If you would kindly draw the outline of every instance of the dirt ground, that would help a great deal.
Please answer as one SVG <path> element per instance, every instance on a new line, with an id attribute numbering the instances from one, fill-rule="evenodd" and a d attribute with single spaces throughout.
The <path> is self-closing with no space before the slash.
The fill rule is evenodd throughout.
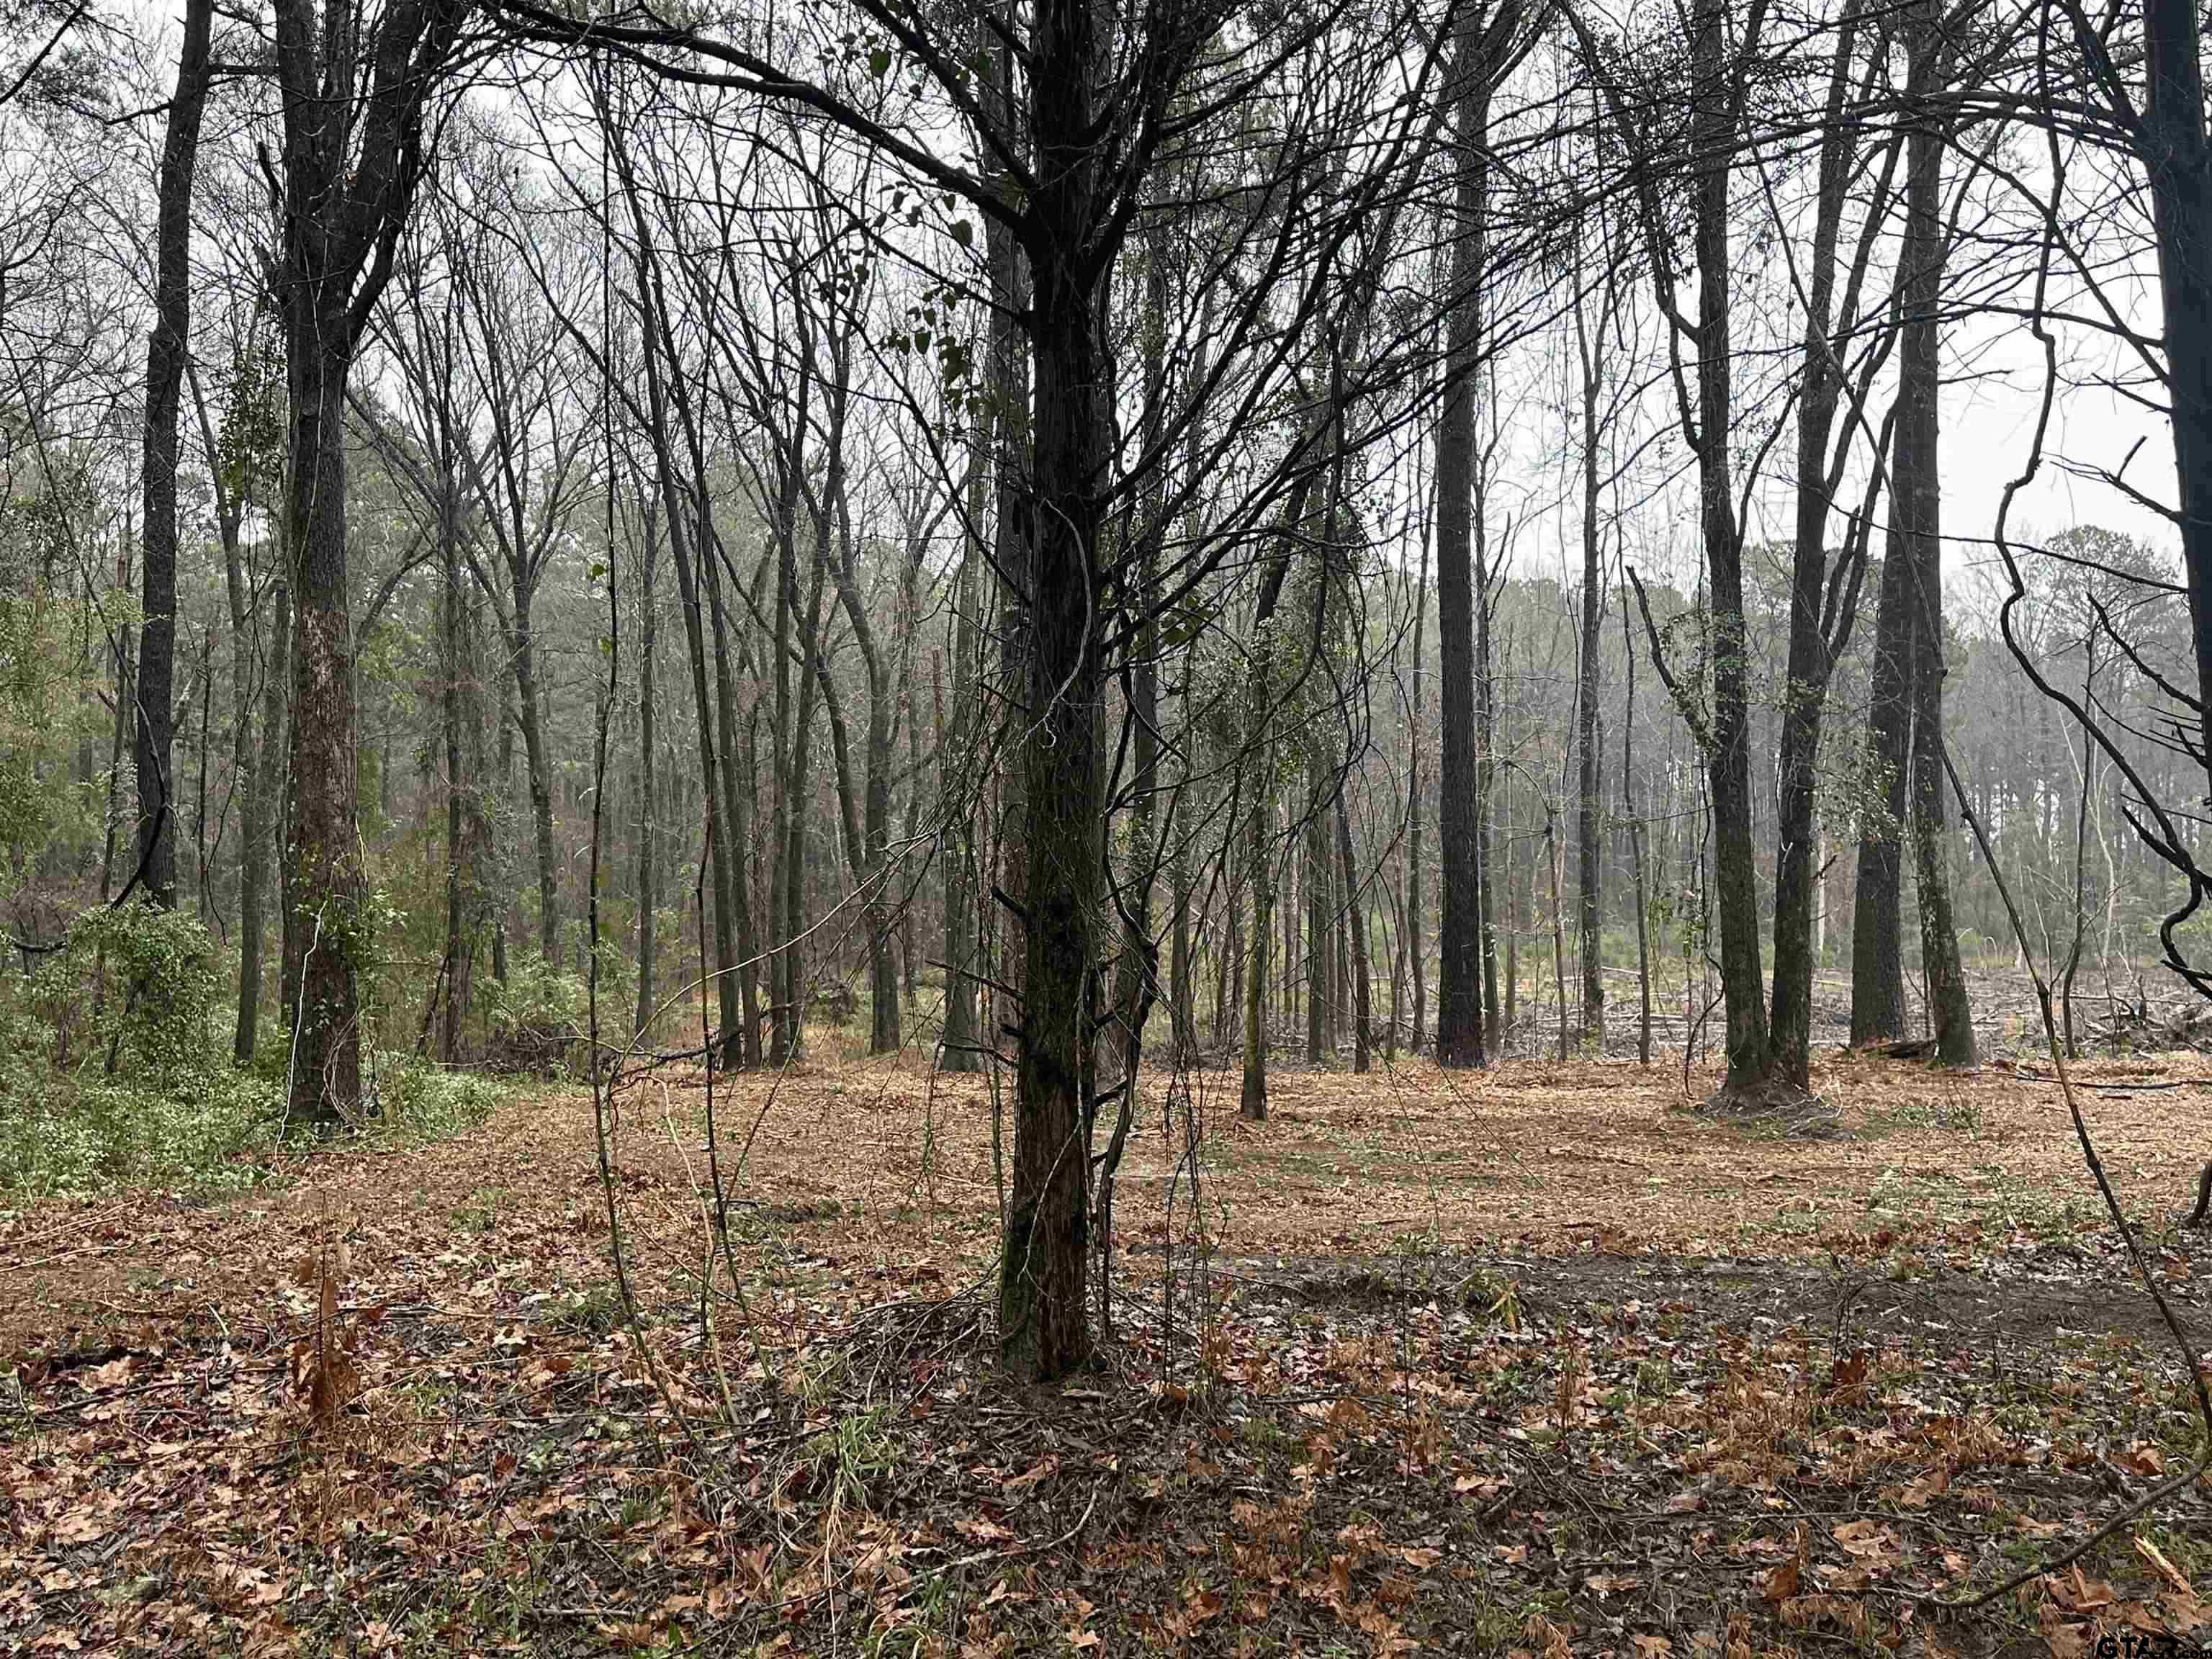
<path id="1" fill-rule="evenodd" d="M 988 1312 L 999 1206 L 988 1087 L 900 1060 L 817 1060 L 773 1079 L 716 1079 L 711 1147 L 701 1075 L 649 1073 L 624 1091 L 611 1152 L 635 1331 L 610 1279 L 606 1207 L 589 1096 L 571 1090 L 514 1101 L 470 1135 L 417 1151 L 322 1153 L 284 1182 L 209 1207 L 150 1194 L 31 1208 L 0 1223 L 0 1647 L 31 1651 L 1516 1652 L 1726 1658 L 1786 1650 L 2088 1654 L 2108 1632 L 2211 1644 L 2212 1488 L 2188 1480 L 2072 1564 L 2034 1571 L 2187 1469 L 2199 1446 L 2190 1372 L 2102 1213 L 2056 1085 L 2031 1066 L 1947 1076 L 1911 1063 L 1830 1054 L 1815 1074 L 1844 1133 L 1800 1141 L 1686 1111 L 1680 1072 L 1613 1060 L 1448 1075 L 1423 1062 L 1355 1077 L 1279 1064 L 1264 1125 L 1238 1121 L 1235 1075 L 1206 1070 L 1147 1089 L 1118 1185 L 1110 1341 L 1097 1374 L 1049 1395 L 1005 1385 L 991 1364 Z M 2083 1097 L 2101 1157 L 2172 1306 L 2204 1352 L 2212 1243 L 2175 1224 L 2211 1148 L 2212 1065 L 2187 1054 L 2087 1064 Z M 731 1211 L 732 1264 L 702 1284 L 715 1169 Z M 2022 1572 L 2026 1581 L 1979 1607 L 1959 1605 Z"/>

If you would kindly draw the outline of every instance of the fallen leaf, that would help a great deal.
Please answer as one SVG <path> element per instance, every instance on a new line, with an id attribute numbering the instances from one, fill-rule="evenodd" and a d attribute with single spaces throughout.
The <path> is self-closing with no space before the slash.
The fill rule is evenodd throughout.
<path id="1" fill-rule="evenodd" d="M 2193 1595 L 2190 1582 L 2151 1540 L 2137 1534 L 2132 1540 L 2135 1550 L 2170 1586 L 2184 1595 Z"/>

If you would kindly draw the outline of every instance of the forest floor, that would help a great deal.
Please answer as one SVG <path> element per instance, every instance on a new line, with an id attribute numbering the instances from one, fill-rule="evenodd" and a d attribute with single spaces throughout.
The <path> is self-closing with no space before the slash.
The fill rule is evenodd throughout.
<path id="1" fill-rule="evenodd" d="M 1279 1066 L 1266 1124 L 1239 1122 L 1232 1073 L 1147 1093 L 1120 1183 L 1111 1340 L 1097 1372 L 1053 1391 L 1009 1386 L 993 1366 L 989 1312 L 998 1202 L 985 1090 L 903 1059 L 808 1063 L 777 1079 L 717 1079 L 714 1102 L 736 1264 L 703 1296 L 708 1170 L 702 1077 L 659 1073 L 623 1093 L 615 1181 L 637 1329 L 616 1294 L 590 1097 L 574 1090 L 514 1100 L 471 1133 L 419 1150 L 332 1149 L 284 1183 L 204 1206 L 143 1192 L 1 1212 L 0 1651 L 1034 1654 L 1503 1653 L 1728 1659 L 1771 1654 L 2093 1655 L 2102 1635 L 2159 1632 L 2212 1648 L 2212 1480 L 2185 1484 L 2063 1570 L 2035 1571 L 2191 1464 L 2200 1437 L 2186 1367 L 2102 1215 L 2056 1085 L 2027 1064 L 1942 1076 L 1916 1064 L 1828 1055 L 1814 1081 L 1843 1115 L 1838 1137 L 1793 1141 L 1683 1111 L 1680 1068 L 1513 1062 L 1474 1076 L 1403 1064 L 1363 1078 Z M 2178 1315 L 2207 1340 L 2212 1237 L 2176 1226 L 2209 1145 L 2203 1058 L 2089 1062 L 2086 1101 L 2105 1164 Z"/>

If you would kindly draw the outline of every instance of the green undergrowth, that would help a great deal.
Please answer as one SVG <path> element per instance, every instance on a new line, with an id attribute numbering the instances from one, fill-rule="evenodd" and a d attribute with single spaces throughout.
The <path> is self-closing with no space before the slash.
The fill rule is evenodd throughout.
<path id="1" fill-rule="evenodd" d="M 276 1064 L 236 1068 L 223 1064 L 156 1079 L 70 1074 L 16 1057 L 0 1061 L 0 1209 L 12 1200 L 150 1186 L 206 1198 L 279 1180 L 323 1142 L 309 1127 L 287 1122 L 281 1054 Z M 511 1086 L 469 1073 L 449 1073 L 409 1057 L 384 1054 L 365 1067 L 374 1078 L 380 1114 L 342 1139 L 358 1144 L 419 1145 L 460 1133 L 483 1122 Z"/>
<path id="2" fill-rule="evenodd" d="M 29 973 L 0 983 L 0 1208 L 16 1200 L 146 1186 L 202 1198 L 261 1184 L 295 1167 L 318 1142 L 313 1127 L 287 1121 L 284 1047 L 266 1042 L 252 1064 L 237 1066 L 229 1057 L 232 1012 L 216 949 L 198 921 L 179 914 L 133 906 L 88 912 Z M 387 1053 L 363 1057 L 372 1109 L 353 1139 L 416 1145 L 459 1133 L 483 1121 L 504 1092 L 501 1085 Z"/>

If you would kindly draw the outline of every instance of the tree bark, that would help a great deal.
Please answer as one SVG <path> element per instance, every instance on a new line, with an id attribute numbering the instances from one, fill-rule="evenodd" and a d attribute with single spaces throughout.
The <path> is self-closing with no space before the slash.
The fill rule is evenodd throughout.
<path id="1" fill-rule="evenodd" d="M 1697 389 L 1700 520 L 1711 594 L 1711 717 L 1707 764 L 1713 803 L 1715 858 L 1727 1027 L 1727 1095 L 1756 1093 L 1769 1085 L 1772 1071 L 1762 967 L 1750 769 L 1749 649 L 1743 602 L 1741 528 L 1735 521 L 1729 446 L 1733 412 L 1730 322 L 1730 173 L 1735 121 L 1734 79 L 1729 70 L 1724 0 L 1697 0 L 1692 15 L 1692 58 L 1698 90 L 1692 125 L 1697 170 L 1693 190 L 1698 291 Z"/>
<path id="2" fill-rule="evenodd" d="M 1421 764 L 1425 741 L 1423 719 L 1425 669 L 1423 639 L 1429 584 L 1429 548 L 1425 537 L 1417 578 L 1413 645 L 1412 690 L 1407 764 L 1407 836 L 1406 911 L 1403 934 L 1412 989 L 1413 1007 L 1409 1036 L 1412 1051 L 1418 1054 L 1425 1045 L 1426 980 L 1422 931 L 1425 906 L 1423 883 L 1423 780 Z"/>
<path id="3" fill-rule="evenodd" d="M 1943 134 L 1925 114 L 1924 94 L 1937 82 L 1942 50 L 1931 0 L 1919 0 L 1907 19 L 1908 49 L 1923 113 L 1907 136 L 1906 218 L 1899 253 L 1902 325 L 1893 473 L 1891 557 L 1908 568 L 1907 598 L 1913 609 L 1911 674 L 1912 725 L 1911 758 L 1916 872 L 1923 972 L 1939 1060 L 1946 1066 L 1972 1066 L 1977 1045 L 1950 900 L 1946 776 L 1942 754 L 1945 647 L 1942 599 L 1939 441 L 1941 371 L 1939 318 L 1944 249 L 1941 195 Z"/>
<path id="4" fill-rule="evenodd" d="M 1085 0 L 1041 0 L 1030 29 L 1030 123 L 1039 163 L 1027 245 L 1035 289 L 1030 321 L 1036 382 L 1030 501 L 1024 503 L 1029 554 L 1027 736 L 1017 761 L 1025 773 L 1024 965 L 1015 1151 L 1000 1303 L 1000 1343 L 1009 1368 L 1042 1381 L 1061 1376 L 1087 1362 L 1091 1350 L 1087 1308 L 1088 1114 L 1083 1095 L 1085 987 L 1097 940 L 1103 859 L 1099 629 L 1092 624 L 1105 599 L 1097 578 L 1100 459 L 1105 447 L 1103 284 L 1084 253 L 1097 222 L 1093 88 L 1099 69 L 1098 11 Z"/>
<path id="5" fill-rule="evenodd" d="M 295 604 L 295 676 L 289 758 L 290 842 L 287 867 L 298 901 L 287 939 L 286 981 L 297 988 L 289 1109 L 298 1120 L 328 1127 L 352 1115 L 360 1102 L 359 975 L 374 943 L 365 908 L 356 820 L 358 786 L 346 535 L 345 383 L 361 335 L 391 272 L 393 247 L 426 164 L 422 105 L 441 80 L 468 9 L 466 0 L 389 0 L 375 28 L 375 51 L 367 64 L 322 30 L 306 0 L 277 0 L 273 12 L 276 64 L 283 96 L 283 191 L 275 283 L 288 362 L 287 470 L 281 520 Z"/>
<path id="6" fill-rule="evenodd" d="M 1835 423 L 1846 391 L 1838 338 L 1859 325 L 1857 296 L 1872 238 L 1886 218 L 1892 160 L 1879 172 L 1856 260 L 1851 261 L 1838 315 L 1837 279 L 1842 221 L 1858 163 L 1858 128 L 1844 116 L 1856 34 L 1857 0 L 1850 0 L 1838 34 L 1818 158 L 1818 185 L 1813 241 L 1806 264 L 1808 282 L 1798 405 L 1796 513 L 1778 785 L 1771 1035 L 1777 1074 L 1801 1091 L 1810 1087 L 1811 988 L 1819 945 L 1815 924 L 1822 836 L 1817 822 L 1816 771 L 1827 696 L 1837 649 L 1846 640 L 1856 610 L 1868 526 L 1850 525 L 1834 587 L 1827 544 L 1835 486 L 1843 475 L 1844 450 L 1830 458 Z"/>
<path id="7" fill-rule="evenodd" d="M 981 1070 L 975 973 L 978 967 L 975 806 L 980 804 L 970 790 L 980 634 L 975 611 L 981 595 L 979 572 L 983 562 L 979 550 L 986 461 L 990 445 L 986 435 L 971 455 L 968 508 L 969 535 L 955 586 L 951 719 L 940 723 L 939 793 L 945 843 L 945 1011 L 940 1064 L 949 1072 L 974 1073 Z"/>
<path id="8" fill-rule="evenodd" d="M 656 583 L 659 550 L 658 514 L 642 497 L 639 501 L 640 546 L 639 634 L 640 651 L 638 689 L 640 820 L 637 830 L 635 878 L 637 912 L 637 1002 L 633 1030 L 642 1035 L 653 1022 L 657 1001 L 658 904 L 659 894 L 657 783 L 655 769 L 657 708 L 656 661 L 658 624 Z"/>
<path id="9" fill-rule="evenodd" d="M 2148 184 L 2156 239 L 2182 542 L 2198 686 L 2201 764 L 2212 783 L 2212 143 L 2208 144 L 2199 13 L 2192 0 L 2144 0 L 2143 19 L 2148 87 L 2139 149 Z"/>
<path id="10" fill-rule="evenodd" d="M 1604 1030 L 1601 919 L 1602 873 L 1600 841 L 1601 769 L 1599 711 L 1600 675 L 1600 631 L 1603 612 L 1602 544 L 1598 520 L 1600 491 L 1598 394 L 1600 368 L 1593 352 L 1579 299 L 1575 305 L 1576 337 L 1583 368 L 1581 392 L 1582 416 L 1583 569 L 1576 722 L 1578 767 L 1576 830 L 1577 927 L 1580 955 L 1582 1043 L 1602 1054 Z"/>
<path id="11" fill-rule="evenodd" d="M 175 904 L 176 802 L 172 769 L 178 536 L 177 494 L 180 397 L 190 333 L 191 198 L 209 77 L 213 0 L 187 0 L 176 88 L 170 105 L 157 190 L 155 319 L 149 340 L 142 467 L 141 633 L 137 685 L 134 754 L 137 804 L 136 847 L 144 896 L 164 909 Z"/>
<path id="12" fill-rule="evenodd" d="M 1336 836 L 1343 892 L 1346 897 L 1345 926 L 1348 931 L 1353 974 L 1352 1009 L 1355 1074 L 1365 1074 L 1371 1067 L 1372 982 L 1364 898 L 1357 872 L 1345 792 L 1340 787 L 1335 799 Z"/>
<path id="13" fill-rule="evenodd" d="M 1910 726 L 1907 667 L 1913 649 L 1906 562 L 1893 543 L 1885 556 L 1878 598 L 1869 700 L 1853 909 L 1851 1043 L 1856 1046 L 1903 1038 L 1905 1032 L 1901 914 L 1902 836 L 1907 810 L 1907 767 Z"/>
<path id="14" fill-rule="evenodd" d="M 1456 24 L 1453 52 L 1455 140 L 1455 199 L 1449 267 L 1445 393 L 1435 441 L 1438 509 L 1437 547 L 1442 744 L 1438 830 L 1442 858 L 1441 966 L 1436 1040 L 1437 1062 L 1449 1068 L 1486 1064 L 1483 1024 L 1477 773 L 1479 756 L 1474 702 L 1474 581 L 1472 566 L 1475 375 L 1480 352 L 1481 313 L 1479 293 L 1484 267 L 1489 90 L 1480 9 L 1469 4 Z"/>
<path id="15" fill-rule="evenodd" d="M 1648 902 L 1639 819 L 1633 789 L 1632 733 L 1636 714 L 1635 654 L 1629 619 L 1628 596 L 1625 581 L 1620 594 L 1626 687 L 1621 738 L 1621 791 L 1622 815 L 1629 841 L 1637 935 L 1639 1003 L 1638 1040 L 1639 1064 L 1648 1068 L 1651 1063 L 1652 1003 Z"/>

